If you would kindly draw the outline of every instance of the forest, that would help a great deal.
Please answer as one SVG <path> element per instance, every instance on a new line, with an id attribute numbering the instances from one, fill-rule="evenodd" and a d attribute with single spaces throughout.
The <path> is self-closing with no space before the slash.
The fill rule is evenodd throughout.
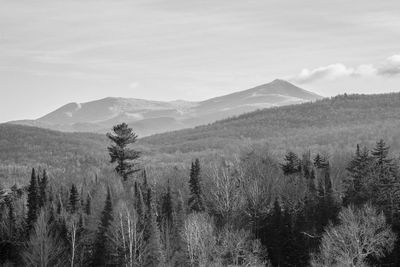
<path id="1" fill-rule="evenodd" d="M 350 154 L 333 153 L 293 147 L 280 156 L 267 146 L 250 146 L 229 157 L 191 158 L 179 165 L 154 168 L 141 161 L 143 155 L 142 146 L 133 129 L 124 123 L 115 126 L 107 136 L 109 146 L 102 152 L 108 157 L 103 160 L 96 141 L 81 144 L 91 151 L 84 158 L 70 164 L 88 170 L 84 173 L 61 170 L 35 164 L 19 179 L 2 178 L 0 188 L 0 265 L 5 266 L 278 266 L 400 266 L 400 243 L 400 186 L 399 159 L 382 137 L 377 135 L 375 143 L 369 146 L 355 142 L 349 146 Z M 71 149 L 81 142 L 77 139 L 71 143 Z M 109 167 L 97 168 L 99 162 Z M 29 153 L 35 154 L 34 148 Z"/>

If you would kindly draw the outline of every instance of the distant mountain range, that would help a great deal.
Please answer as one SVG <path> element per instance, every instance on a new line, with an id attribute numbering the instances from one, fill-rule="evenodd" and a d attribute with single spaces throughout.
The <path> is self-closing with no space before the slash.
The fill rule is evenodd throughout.
<path id="1" fill-rule="evenodd" d="M 165 102 L 126 98 L 107 98 L 85 103 L 70 103 L 36 120 L 26 120 L 14 121 L 10 123 L 39 127 L 68 132 L 92 132 L 103 133 L 109 131 L 113 125 L 123 122 L 128 123 L 140 136 L 144 136 L 206 124 L 219 120 L 264 108 L 283 106 L 317 100 L 323 97 L 300 88 L 286 81 L 277 79 L 270 83 L 243 91 L 222 96 L 199 102 L 177 101 Z"/>
<path id="2" fill-rule="evenodd" d="M 214 161 L 213 155 L 229 158 L 242 149 L 249 152 L 258 147 L 267 146 L 269 151 L 280 158 L 289 150 L 301 153 L 309 150 L 313 152 L 327 152 L 333 161 L 337 157 L 343 158 L 352 154 L 357 144 L 373 147 L 376 141 L 382 138 L 390 145 L 393 154 L 399 161 L 400 143 L 400 93 L 374 95 L 341 95 L 303 104 L 265 109 L 245 114 L 198 127 L 154 135 L 139 139 L 133 147 L 142 152 L 141 163 L 149 167 L 163 168 L 170 165 L 190 166 L 190 161 L 197 157 L 205 161 Z M 77 173 L 91 177 L 96 173 L 101 173 L 110 166 L 108 162 L 107 147 L 110 143 L 104 134 L 59 132 L 41 128 L 9 124 L 0 124 L 0 179 L 10 177 L 11 172 L 16 179 L 28 178 L 25 175 L 33 166 L 42 166 L 60 173 L 66 177 L 76 177 Z M 77 172 L 70 175 L 66 172 Z"/>

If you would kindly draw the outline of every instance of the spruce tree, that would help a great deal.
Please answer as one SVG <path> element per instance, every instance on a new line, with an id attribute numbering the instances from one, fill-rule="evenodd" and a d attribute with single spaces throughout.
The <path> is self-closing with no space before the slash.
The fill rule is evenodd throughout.
<path id="1" fill-rule="evenodd" d="M 379 174 L 379 178 L 383 178 L 385 176 L 394 174 L 394 168 L 393 159 L 392 159 L 388 157 L 390 148 L 390 147 L 385 145 L 387 144 L 382 139 L 376 143 L 376 146 L 371 153 L 375 160 Z"/>
<path id="2" fill-rule="evenodd" d="M 283 252 L 283 246 L 286 241 L 281 239 L 283 234 L 283 228 L 284 228 L 282 212 L 281 207 L 279 201 L 275 199 L 273 208 L 273 212 L 270 220 L 271 222 L 271 231 L 270 233 L 272 238 L 269 250 L 272 256 L 273 254 L 273 261 L 271 258 L 271 262 L 275 265 L 273 266 L 279 266 L 283 264 L 284 257 Z"/>
<path id="3" fill-rule="evenodd" d="M 182 235 L 183 231 L 184 231 L 186 214 L 185 211 L 185 205 L 182 197 L 180 193 L 179 194 L 175 212 L 174 215 L 174 232 L 173 236 L 174 258 L 174 265 L 172 266 L 184 266 L 187 262 L 185 251 L 186 247 L 185 245 L 185 241 Z"/>
<path id="4" fill-rule="evenodd" d="M 285 155 L 284 161 L 285 161 L 282 165 L 281 163 L 281 168 L 285 176 L 286 175 L 290 175 L 295 174 L 301 172 L 301 166 L 300 161 L 298 157 L 294 152 L 290 151 Z"/>
<path id="5" fill-rule="evenodd" d="M 91 198 L 89 194 L 87 194 L 86 202 L 85 207 L 85 212 L 87 215 L 91 215 Z"/>
<path id="6" fill-rule="evenodd" d="M 151 189 L 149 188 L 147 193 L 148 197 L 146 203 L 147 208 L 146 215 L 146 219 L 144 235 L 145 247 L 145 253 L 144 266 L 149 267 L 155 267 L 160 266 L 163 262 L 162 255 L 162 251 L 160 245 L 161 244 L 160 237 L 160 232 L 157 224 L 155 215 L 153 211 L 152 204 L 151 205 L 152 200 Z"/>
<path id="7" fill-rule="evenodd" d="M 373 202 L 377 207 L 383 211 L 387 217 L 388 221 L 393 224 L 397 224 L 396 219 L 400 217 L 400 200 L 399 196 L 400 192 L 400 183 L 397 169 L 394 163 L 393 164 L 393 159 L 389 158 L 389 151 L 390 147 L 386 145 L 382 139 L 377 142 L 376 146 L 371 154 L 374 158 L 375 164 L 375 169 L 378 173 L 378 181 L 375 182 L 372 197 L 373 195 Z"/>
<path id="8" fill-rule="evenodd" d="M 168 261 L 172 258 L 173 254 L 173 233 L 174 235 L 173 229 L 174 225 L 173 216 L 173 206 L 170 186 L 168 180 L 167 191 L 162 197 L 161 202 L 161 210 L 159 218 L 160 218 L 161 235 L 164 246 L 165 256 Z"/>
<path id="9" fill-rule="evenodd" d="M 128 146 L 136 142 L 137 136 L 133 131 L 126 123 L 122 123 L 113 127 L 113 132 L 106 135 L 114 143 L 108 149 L 111 160 L 109 161 L 112 163 L 117 163 L 115 170 L 123 179 L 125 182 L 129 176 L 135 172 L 140 171 L 136 167 L 135 161 L 140 157 L 140 152 L 130 148 Z"/>
<path id="10" fill-rule="evenodd" d="M 171 189 L 168 180 L 167 191 L 163 196 L 162 199 L 161 210 L 161 214 L 162 222 L 171 226 L 173 222 L 173 206 L 172 202 Z"/>
<path id="11" fill-rule="evenodd" d="M 205 210 L 203 202 L 203 199 L 201 187 L 200 165 L 200 163 L 198 159 L 196 159 L 195 162 L 192 162 L 190 173 L 189 187 L 190 189 L 190 197 L 188 201 L 189 210 L 192 212 L 202 212 Z"/>
<path id="12" fill-rule="evenodd" d="M 139 221 L 139 225 L 142 226 L 144 225 L 145 221 L 145 217 L 146 213 L 145 208 L 145 204 L 142 192 L 137 182 L 136 181 L 134 186 L 135 198 L 135 208 L 138 214 Z"/>
<path id="13" fill-rule="evenodd" d="M 70 213 L 74 214 L 78 210 L 79 200 L 79 194 L 76 186 L 74 185 L 76 184 L 72 184 L 70 191 L 69 198 L 69 209 Z"/>
<path id="14" fill-rule="evenodd" d="M 346 189 L 344 196 L 343 202 L 345 206 L 352 204 L 357 206 L 361 206 L 369 199 L 368 195 L 372 192 L 368 192 L 371 190 L 367 186 L 367 179 L 372 170 L 372 162 L 373 160 L 369 153 L 368 149 L 365 146 L 362 150 L 358 144 L 356 150 L 356 151 L 353 157 L 349 163 L 346 169 L 349 175 L 345 181 Z"/>
<path id="15" fill-rule="evenodd" d="M 30 183 L 28 189 L 28 195 L 27 202 L 28 212 L 26 222 L 27 230 L 28 235 L 36 222 L 39 210 L 39 194 L 38 190 L 37 179 L 35 169 L 32 169 L 31 178 Z"/>
<path id="16" fill-rule="evenodd" d="M 108 261 L 110 257 L 109 247 L 107 246 L 110 241 L 108 235 L 109 228 L 113 220 L 112 212 L 113 212 L 112 206 L 111 193 L 108 187 L 107 194 L 104 208 L 101 215 L 100 222 L 96 236 L 94 244 L 94 249 L 92 261 L 92 267 L 99 266 L 106 266 Z"/>
<path id="17" fill-rule="evenodd" d="M 44 207 L 47 202 L 48 198 L 47 194 L 48 178 L 46 171 L 47 170 L 43 170 L 42 178 L 38 181 L 39 183 L 39 192 L 40 190 L 39 205 L 40 207 Z"/>
<path id="18" fill-rule="evenodd" d="M 320 168 L 323 160 L 322 161 L 322 157 L 318 152 L 314 159 L 314 165 L 316 168 Z"/>

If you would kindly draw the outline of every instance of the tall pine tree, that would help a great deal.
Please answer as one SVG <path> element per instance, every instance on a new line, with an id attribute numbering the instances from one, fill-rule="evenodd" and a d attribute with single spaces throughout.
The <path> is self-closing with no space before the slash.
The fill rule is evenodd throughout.
<path id="1" fill-rule="evenodd" d="M 108 187 L 106 200 L 105 202 L 105 206 L 102 212 L 100 222 L 96 236 L 94 244 L 94 249 L 92 261 L 92 265 L 90 265 L 94 267 L 99 266 L 106 266 L 108 261 L 110 258 L 110 253 L 108 245 L 110 244 L 110 241 L 108 235 L 109 228 L 113 220 L 113 213 L 112 215 L 113 210 L 112 206 L 111 193 Z"/>
<path id="2" fill-rule="evenodd" d="M 46 171 L 47 170 L 43 170 L 42 178 L 38 181 L 39 183 L 39 195 L 40 193 L 39 201 L 39 205 L 40 207 L 44 207 L 48 199 L 47 191 L 48 181 L 48 177 Z"/>
<path id="3" fill-rule="evenodd" d="M 130 175 L 139 170 L 135 167 L 136 165 L 135 161 L 140 157 L 140 152 L 130 148 L 128 146 L 136 142 L 137 136 L 133 131 L 126 123 L 122 123 L 113 127 L 113 133 L 108 133 L 107 136 L 113 143 L 108 149 L 111 160 L 110 163 L 118 163 L 115 169 L 118 174 L 126 181 Z"/>
<path id="4" fill-rule="evenodd" d="M 36 173 L 35 169 L 32 169 L 31 178 L 30 183 L 28 189 L 28 197 L 27 202 L 28 212 L 26 222 L 27 229 L 27 233 L 29 234 L 35 223 L 37 219 L 38 213 L 40 208 L 39 205 L 39 196 L 37 180 Z"/>
<path id="5" fill-rule="evenodd" d="M 79 194 L 76 186 L 74 185 L 76 184 L 72 184 L 70 191 L 69 198 L 69 212 L 73 214 L 77 212 L 79 203 Z"/>
<path id="6" fill-rule="evenodd" d="M 190 173 L 189 187 L 190 189 L 190 196 L 188 202 L 189 210 L 192 212 L 202 212 L 205 210 L 204 206 L 202 193 L 201 186 L 200 165 L 200 163 L 198 159 L 196 159 L 195 162 L 192 162 Z"/>
<path id="7" fill-rule="evenodd" d="M 285 155 L 284 161 L 285 161 L 282 165 L 281 163 L 281 168 L 285 176 L 286 175 L 290 175 L 298 173 L 302 172 L 301 171 L 301 163 L 298 157 L 294 152 L 290 151 Z"/>
<path id="8" fill-rule="evenodd" d="M 147 199 L 146 204 L 147 208 L 146 213 L 146 220 L 144 232 L 145 249 L 145 253 L 144 266 L 149 267 L 157 267 L 162 265 L 163 261 L 163 256 L 160 244 L 161 244 L 160 233 L 152 206 L 152 197 L 151 190 L 149 187 L 147 194 Z"/>

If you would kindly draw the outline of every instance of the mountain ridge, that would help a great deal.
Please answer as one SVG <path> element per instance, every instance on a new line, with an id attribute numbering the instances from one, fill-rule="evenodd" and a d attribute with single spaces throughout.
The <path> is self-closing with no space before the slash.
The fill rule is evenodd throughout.
<path id="1" fill-rule="evenodd" d="M 82 103 L 71 102 L 35 120 L 27 120 L 13 121 L 8 123 L 27 125 L 68 132 L 93 132 L 104 133 L 117 123 L 126 122 L 133 126 L 141 137 L 163 132 L 193 127 L 249 112 L 265 108 L 295 104 L 321 99 L 321 96 L 298 87 L 284 80 L 277 79 L 272 82 L 241 91 L 197 102 L 184 100 L 164 101 L 149 100 L 134 98 L 109 97 Z"/>

